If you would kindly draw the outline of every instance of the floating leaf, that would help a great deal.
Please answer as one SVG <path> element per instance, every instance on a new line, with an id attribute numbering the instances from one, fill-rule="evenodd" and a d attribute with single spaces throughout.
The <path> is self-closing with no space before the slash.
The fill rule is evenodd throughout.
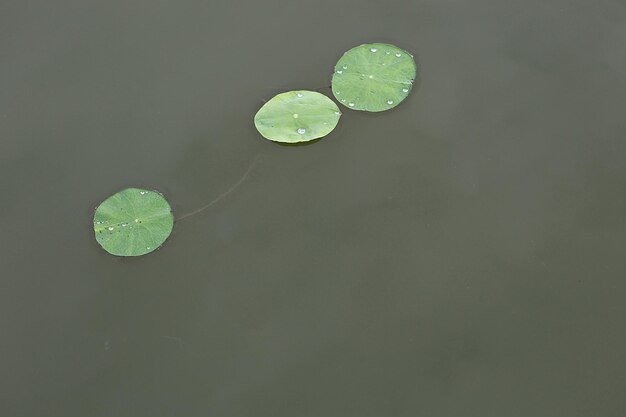
<path id="1" fill-rule="evenodd" d="M 291 143 L 310 141 L 328 135 L 336 126 L 341 115 L 338 107 L 331 99 L 324 95 L 316 92 L 304 90 L 300 91 L 294 91 L 278 94 L 262 106 L 255 116 L 254 120 L 257 130 L 266 138 L 273 141 Z"/>
<path id="2" fill-rule="evenodd" d="M 410 92 L 416 75 L 416 65 L 411 54 L 395 46 L 387 44 L 374 43 L 357 46 L 344 54 L 337 63 L 332 79 L 332 91 L 336 98 L 343 104 L 351 109 L 375 112 L 388 110 L 396 106 L 406 98 Z"/>
<path id="3" fill-rule="evenodd" d="M 96 240 L 110 254 L 120 256 L 138 256 L 147 254 L 161 246 L 171 233 L 173 228 L 173 217 L 170 206 L 163 196 L 159 192 L 134 188 L 128 188 L 109 197 L 97 208 L 94 217 L 94 228 Z"/>

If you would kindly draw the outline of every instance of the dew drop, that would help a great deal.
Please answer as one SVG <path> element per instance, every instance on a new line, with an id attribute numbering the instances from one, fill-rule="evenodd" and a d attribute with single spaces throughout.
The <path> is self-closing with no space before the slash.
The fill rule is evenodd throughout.
<path id="1" fill-rule="evenodd" d="M 120 226 L 124 227 L 128 226 L 128 223 L 122 223 L 122 225 Z"/>
<path id="2" fill-rule="evenodd" d="M 396 57 L 400 57 L 401 55 L 401 53 L 396 53 L 395 55 Z"/>
<path id="3" fill-rule="evenodd" d="M 149 250 L 152 248 L 148 246 L 146 249 Z"/>
<path id="4" fill-rule="evenodd" d="M 356 104 L 352 102 L 351 102 L 347 104 L 351 107 L 352 107 Z"/>
<path id="5" fill-rule="evenodd" d="M 370 76 L 367 78 L 372 79 L 374 78 L 373 75 L 368 75 Z"/>
<path id="6" fill-rule="evenodd" d="M 393 105 L 393 100 L 387 100 L 387 104 L 391 105 L 392 103 Z"/>
<path id="7" fill-rule="evenodd" d="M 113 231 L 114 229 L 114 227 L 109 227 L 107 228 L 109 231 Z"/>
<path id="8" fill-rule="evenodd" d="M 299 93 L 297 93 L 297 97 L 299 97 L 299 98 L 303 97 L 303 94 Z"/>
<path id="9" fill-rule="evenodd" d="M 342 70 L 338 70 L 337 73 L 337 74 L 341 74 L 344 72 Z"/>
<path id="10" fill-rule="evenodd" d="M 145 195 L 147 193 L 144 191 L 140 191 L 141 196 L 142 195 Z"/>
<path id="11" fill-rule="evenodd" d="M 375 53 L 376 51 L 377 53 L 377 48 L 371 48 L 370 51 Z"/>
<path id="12" fill-rule="evenodd" d="M 302 135 L 302 134 L 306 133 L 306 130 L 303 128 L 299 128 L 297 131 L 297 133 Z"/>
<path id="13" fill-rule="evenodd" d="M 342 100 L 340 101 L 345 103 L 346 101 L 346 99 L 340 99 Z"/>
<path id="14" fill-rule="evenodd" d="M 339 115 L 342 113 L 338 112 L 335 112 L 335 115 Z"/>
<path id="15" fill-rule="evenodd" d="M 343 69 L 347 69 L 349 67 L 347 65 L 343 65 L 342 67 Z"/>
<path id="16" fill-rule="evenodd" d="M 297 119 L 299 116 L 297 113 L 294 113 L 293 116 L 293 118 Z"/>
<path id="17" fill-rule="evenodd" d="M 138 223 L 139 221 L 140 220 L 136 218 L 134 221 L 136 222 L 134 223 Z"/>
<path id="18" fill-rule="evenodd" d="M 409 91 L 407 88 L 403 88 L 402 91 L 406 93 Z"/>

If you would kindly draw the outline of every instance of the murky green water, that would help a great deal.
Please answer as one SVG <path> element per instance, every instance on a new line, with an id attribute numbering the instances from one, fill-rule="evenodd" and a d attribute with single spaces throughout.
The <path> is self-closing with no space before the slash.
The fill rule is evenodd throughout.
<path id="1" fill-rule="evenodd" d="M 626 244 L 626 4 L 622 1 L 314 1 L 33 1 L 5 0 L 0 5 L 0 254 L 1 266 L 0 415 L 10 417 L 198 417 L 413 417 L 417 416 L 620 417 L 626 414 L 625 254 Z M 421 68 L 421 88 L 394 111 L 371 115 L 347 111 L 333 134 L 310 146 L 281 146 L 262 139 L 251 122 L 257 108 L 279 91 L 328 87 L 332 69 L 343 50 L 371 41 L 390 42 L 415 53 Z M 231 187 L 259 154 L 259 163 L 237 190 L 206 212 L 176 224 L 174 235 L 161 250 L 138 260 L 109 257 L 94 241 L 91 224 L 94 207 L 107 196 L 129 185 L 162 190 L 178 214 L 190 212 Z"/>

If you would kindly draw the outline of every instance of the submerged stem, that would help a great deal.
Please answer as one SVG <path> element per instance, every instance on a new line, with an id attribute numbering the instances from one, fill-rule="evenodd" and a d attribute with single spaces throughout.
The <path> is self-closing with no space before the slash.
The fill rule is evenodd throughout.
<path id="1" fill-rule="evenodd" d="M 332 89 L 332 86 L 330 85 L 328 86 L 326 86 L 313 89 L 313 91 L 317 91 L 322 90 Z"/>
<path id="2" fill-rule="evenodd" d="M 224 192 L 219 195 L 214 199 L 205 205 L 189 213 L 185 214 L 178 218 L 174 220 L 176 222 L 188 218 L 197 214 L 207 209 L 221 200 L 237 189 L 247 178 L 248 176 L 255 167 L 259 159 L 260 155 L 256 155 L 251 163 L 245 172 L 240 179 L 236 182 L 228 189 Z"/>

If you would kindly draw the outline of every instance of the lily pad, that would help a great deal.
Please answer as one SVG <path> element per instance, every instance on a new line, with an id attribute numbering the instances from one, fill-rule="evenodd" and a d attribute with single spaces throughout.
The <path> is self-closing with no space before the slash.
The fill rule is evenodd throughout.
<path id="1" fill-rule="evenodd" d="M 416 65 L 412 55 L 404 50 L 389 44 L 374 43 L 361 45 L 354 48 L 345 53 L 336 64 L 332 80 L 332 90 L 334 95 L 340 103 L 352 109 L 373 112 L 378 112 L 388 110 L 400 104 L 410 93 L 417 73 Z"/>
<path id="2" fill-rule="evenodd" d="M 172 232 L 173 226 L 173 217 L 170 206 L 163 196 L 156 191 L 134 188 L 128 188 L 109 197 L 99 205 L 94 216 L 94 230 L 96 239 L 103 249 L 113 255 L 122 256 L 139 256 L 152 252 L 162 245 Z"/>
<path id="3" fill-rule="evenodd" d="M 302 90 L 282 93 L 277 95 L 263 105 L 254 118 L 255 126 L 262 136 L 272 141 L 290 143 L 306 142 L 326 136 L 335 128 L 341 115 L 338 106 L 328 97 L 317 92 Z"/>

